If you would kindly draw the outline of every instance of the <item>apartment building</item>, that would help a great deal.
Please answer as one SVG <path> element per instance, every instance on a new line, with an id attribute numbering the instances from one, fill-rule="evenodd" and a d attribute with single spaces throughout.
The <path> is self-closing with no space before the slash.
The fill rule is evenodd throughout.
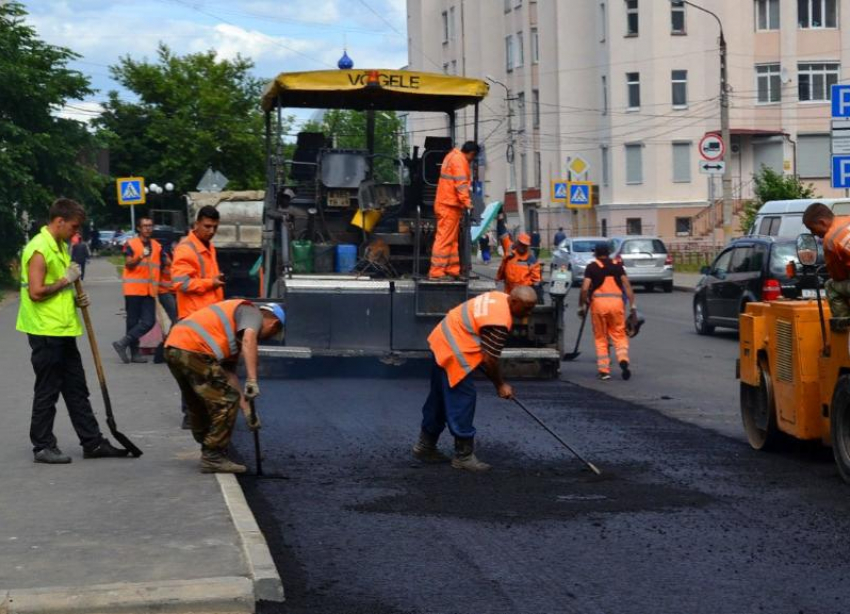
<path id="1" fill-rule="evenodd" d="M 710 15 L 682 2 L 655 0 L 408 0 L 409 68 L 482 78 L 488 74 L 508 87 L 521 169 L 520 178 L 529 223 L 538 223 L 545 238 L 560 224 L 575 233 L 658 234 L 671 241 L 695 242 L 722 241 L 720 206 L 710 204 L 721 195 L 720 179 L 699 174 L 697 145 L 704 134 L 720 131 L 720 71 L 718 22 Z M 840 195 L 829 187 L 829 89 L 850 65 L 850 45 L 842 46 L 842 34 L 850 31 L 850 0 L 693 0 L 718 17 L 727 40 L 731 136 L 726 161 L 732 170 L 735 211 L 753 194 L 753 173 L 764 165 L 813 183 L 823 197 Z M 487 200 L 502 199 L 514 211 L 512 176 L 506 155 L 508 106 L 505 89 L 494 84 L 480 114 L 486 162 L 482 170 Z M 551 199 L 550 180 L 568 178 L 568 162 L 579 155 L 590 164 L 588 179 L 598 184 L 598 204 L 590 211 L 570 211 Z M 409 119 L 414 144 L 431 131 L 446 131 L 446 119 L 417 115 Z M 459 121 L 457 140 L 471 138 L 470 117 Z"/>

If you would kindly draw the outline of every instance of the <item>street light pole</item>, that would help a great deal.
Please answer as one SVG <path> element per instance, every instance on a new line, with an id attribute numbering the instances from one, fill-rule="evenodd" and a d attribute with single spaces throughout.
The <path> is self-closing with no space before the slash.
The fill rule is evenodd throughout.
<path id="1" fill-rule="evenodd" d="M 525 233 L 526 227 L 524 213 L 524 205 L 522 195 L 522 189 L 520 185 L 520 173 L 518 168 L 519 160 L 516 150 L 516 143 L 515 136 L 512 126 L 512 112 L 510 92 L 508 87 L 503 83 L 497 80 L 488 74 L 486 78 L 490 81 L 501 86 L 505 89 L 505 99 L 507 110 L 508 150 L 513 159 L 507 159 L 512 164 L 511 169 L 512 173 L 520 225 L 520 232 Z"/>

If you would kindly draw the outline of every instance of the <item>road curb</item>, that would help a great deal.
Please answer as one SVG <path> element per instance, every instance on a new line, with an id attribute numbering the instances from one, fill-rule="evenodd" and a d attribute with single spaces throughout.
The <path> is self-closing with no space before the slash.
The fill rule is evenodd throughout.
<path id="1" fill-rule="evenodd" d="M 223 577 L 191 580 L 93 585 L 84 587 L 48 587 L 44 588 L 0 591 L 0 614 L 137 614 L 146 613 L 171 614 L 238 614 L 253 613 L 255 605 L 253 587 L 250 579 L 242 577 Z"/>
<path id="2" fill-rule="evenodd" d="M 247 562 L 253 583 L 254 594 L 257 601 L 284 602 L 284 588 L 266 541 L 246 500 L 243 492 L 235 476 L 231 474 L 215 474 L 233 522 L 239 536 L 244 556 Z"/>

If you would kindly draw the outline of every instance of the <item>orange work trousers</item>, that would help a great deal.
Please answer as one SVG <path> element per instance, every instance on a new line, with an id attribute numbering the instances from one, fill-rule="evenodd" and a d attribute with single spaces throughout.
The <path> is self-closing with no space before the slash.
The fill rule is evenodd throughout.
<path id="1" fill-rule="evenodd" d="M 610 373 L 609 337 L 614 347 L 618 364 L 622 361 L 628 361 L 628 339 L 625 329 L 625 313 L 624 302 L 621 298 L 607 297 L 599 297 L 592 300 L 590 313 L 592 320 L 597 358 L 597 368 L 600 373 Z"/>
<path id="2" fill-rule="evenodd" d="M 448 275 L 459 276 L 461 272 L 459 250 L 459 231 L 464 211 L 462 207 L 441 204 L 436 202 L 434 208 L 437 221 L 435 239 L 432 248 L 431 265 L 428 278 L 440 278 Z"/>

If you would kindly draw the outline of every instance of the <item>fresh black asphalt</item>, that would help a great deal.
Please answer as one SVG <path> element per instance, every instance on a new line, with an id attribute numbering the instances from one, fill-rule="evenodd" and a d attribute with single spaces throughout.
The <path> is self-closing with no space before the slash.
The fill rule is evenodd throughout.
<path id="1" fill-rule="evenodd" d="M 488 381 L 478 381 L 479 456 L 495 466 L 489 474 L 473 475 L 442 466 L 422 466 L 408 453 L 417 433 L 420 407 L 427 392 L 426 365 L 410 363 L 401 369 L 371 363 L 326 361 L 297 364 L 279 379 L 262 381 L 262 436 L 268 480 L 247 476 L 240 479 L 283 578 L 288 601 L 280 605 L 260 603 L 258 612 L 342 614 L 508 614 L 579 613 L 714 614 L 723 613 L 820 614 L 850 612 L 850 488 L 841 482 L 827 452 L 804 446 L 782 454 L 757 453 L 738 440 L 666 417 L 655 411 L 565 382 L 517 382 L 516 392 L 534 412 L 604 471 L 601 478 L 592 475 L 514 405 L 496 398 Z M 253 441 L 241 423 L 235 441 L 239 456 L 253 468 Z M 446 435 L 440 443 L 449 452 L 450 442 Z"/>

